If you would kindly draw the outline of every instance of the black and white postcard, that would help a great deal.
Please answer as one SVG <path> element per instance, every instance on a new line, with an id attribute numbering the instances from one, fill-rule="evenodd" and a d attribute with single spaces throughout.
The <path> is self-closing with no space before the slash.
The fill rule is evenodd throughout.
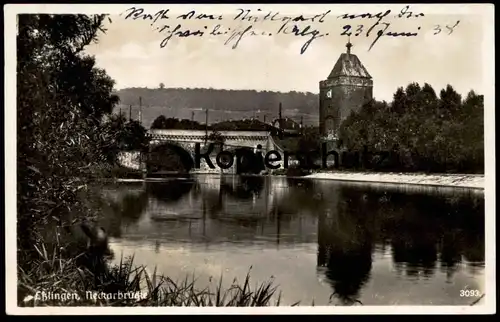
<path id="1" fill-rule="evenodd" d="M 220 313 L 258 314 L 495 313 L 496 304 L 495 251 L 495 189 L 494 4 L 10 4 L 5 6 L 5 193 L 7 310 L 9 314 L 202 314 Z"/>

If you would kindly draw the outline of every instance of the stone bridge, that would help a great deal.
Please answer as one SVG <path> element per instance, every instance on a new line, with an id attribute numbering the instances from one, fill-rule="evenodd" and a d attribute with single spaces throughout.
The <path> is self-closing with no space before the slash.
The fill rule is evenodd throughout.
<path id="1" fill-rule="evenodd" d="M 222 143 L 222 150 L 233 152 L 243 148 L 255 152 L 259 144 L 263 155 L 271 150 L 276 150 L 282 152 L 282 150 L 274 141 L 270 132 L 266 131 L 217 131 L 220 142 L 210 141 L 213 131 L 195 130 L 159 129 L 152 129 L 147 132 L 150 139 L 150 152 L 161 146 L 167 146 L 176 150 L 181 157 L 187 162 L 194 164 L 196 144 L 200 145 L 201 153 L 205 153 L 209 143 L 219 143 L 218 146 Z M 216 157 L 218 150 L 214 149 L 210 155 L 210 159 L 217 169 L 210 169 L 203 158 L 200 163 L 200 168 L 193 169 L 193 172 L 221 172 L 221 170 L 216 164 Z M 222 171 L 232 173 L 236 172 L 235 159 L 231 168 Z"/>

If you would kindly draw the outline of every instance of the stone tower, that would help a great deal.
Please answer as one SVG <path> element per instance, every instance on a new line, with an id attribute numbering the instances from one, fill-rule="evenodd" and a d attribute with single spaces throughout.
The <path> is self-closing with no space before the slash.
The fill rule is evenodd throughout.
<path id="1" fill-rule="evenodd" d="M 346 45 L 347 49 L 346 53 L 342 53 L 326 80 L 320 81 L 320 98 L 319 123 L 321 135 L 329 139 L 335 139 L 341 123 L 350 115 L 351 111 L 359 111 L 361 107 L 372 99 L 373 95 L 373 83 L 372 78 L 357 56 L 351 53 L 351 49 L 352 45 L 349 41 Z"/>

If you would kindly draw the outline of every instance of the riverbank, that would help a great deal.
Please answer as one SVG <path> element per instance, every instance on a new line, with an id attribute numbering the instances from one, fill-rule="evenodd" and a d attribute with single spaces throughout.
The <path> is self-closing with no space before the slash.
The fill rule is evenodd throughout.
<path id="1" fill-rule="evenodd" d="M 319 172 L 308 175 L 304 178 L 327 180 L 350 181 L 359 182 L 382 183 L 389 183 L 411 185 L 425 185 L 430 186 L 453 187 L 479 189 L 484 190 L 484 175 L 480 174 L 433 174 L 411 173 L 381 173 L 359 172 Z"/>
<path id="2" fill-rule="evenodd" d="M 325 180 L 331 180 L 357 182 L 376 183 L 383 183 L 407 185 L 416 185 L 442 187 L 449 187 L 464 188 L 484 190 L 484 175 L 480 174 L 434 174 L 412 173 L 384 173 L 362 172 L 318 172 L 299 177 L 302 178 Z M 126 178 L 116 178 L 116 182 L 132 182 L 155 181 L 162 181 L 167 179 L 161 178 L 133 179 Z M 208 173 L 198 172 L 193 175 L 220 175 L 220 173 L 206 172 Z M 287 175 L 281 174 L 277 175 L 273 173 L 273 176 L 283 177 Z M 295 176 L 287 176 L 293 178 Z"/>
<path id="3" fill-rule="evenodd" d="M 149 307 L 172 306 L 202 306 L 250 307 L 263 306 L 280 306 L 281 295 L 275 296 L 278 287 L 272 279 L 256 284 L 250 282 L 250 269 L 243 281 L 234 280 L 230 288 L 223 288 L 222 275 L 213 286 L 200 288 L 196 283 L 196 278 L 186 275 L 185 279 L 175 281 L 164 275 L 157 274 L 155 268 L 152 274 L 142 265 L 135 265 L 132 257 L 122 259 L 114 265 L 107 264 L 96 270 L 78 266 L 75 258 L 61 258 L 47 250 L 43 243 L 37 243 L 43 251 L 38 254 L 39 258 L 34 258 L 37 267 L 29 272 L 20 269 L 18 280 L 18 307 L 71 306 L 145 306 Z"/>

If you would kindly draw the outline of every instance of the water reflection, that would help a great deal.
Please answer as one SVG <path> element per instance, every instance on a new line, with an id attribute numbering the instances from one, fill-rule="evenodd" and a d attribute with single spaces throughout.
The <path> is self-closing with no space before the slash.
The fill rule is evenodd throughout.
<path id="1" fill-rule="evenodd" d="M 359 194 L 352 190 L 343 188 L 335 189 L 336 198 L 332 200 L 332 205 L 319 214 L 318 233 L 318 266 L 326 266 L 325 274 L 332 286 L 333 294 L 344 304 L 352 303 L 358 298 L 360 289 L 369 279 L 372 266 L 372 260 L 374 225 L 374 215 L 368 202 L 360 197 L 365 197 L 364 194 Z"/>
<path id="2" fill-rule="evenodd" d="M 360 301 L 364 303 L 390 304 L 402 297 L 394 290 L 411 286 L 413 297 L 405 300 L 410 304 L 425 303 L 427 297 L 446 289 L 446 293 L 440 295 L 443 304 L 453 304 L 464 300 L 458 296 L 461 279 L 478 288 L 483 287 L 483 282 L 478 279 L 484 266 L 484 196 L 467 190 L 390 189 L 390 186 L 371 187 L 327 181 L 297 180 L 286 178 L 228 176 L 224 177 L 200 176 L 191 180 L 175 180 L 146 183 L 139 187 L 122 186 L 109 188 L 114 194 L 106 196 L 113 202 L 101 202 L 101 207 L 106 214 L 104 220 L 115 237 L 123 241 L 134 242 L 132 248 L 147 243 L 154 254 L 162 254 L 162 249 L 183 243 L 194 248 L 205 247 L 198 257 L 223 251 L 227 269 L 242 266 L 242 251 L 249 255 L 251 266 L 260 261 L 268 264 L 264 268 L 283 275 L 302 264 L 294 258 L 315 256 L 316 274 L 327 282 L 332 303 L 347 305 Z M 280 284 L 287 283 L 316 298 L 323 296 L 323 285 L 299 280 L 308 268 L 302 268 Z M 199 265 L 191 253 L 188 264 L 199 269 Z M 276 252 L 275 259 L 264 256 L 266 250 Z M 313 251 L 308 245 L 317 245 Z M 161 259 L 149 257 L 153 262 Z M 432 279 L 432 291 L 428 286 Z"/>
<path id="3" fill-rule="evenodd" d="M 150 183 L 146 185 L 146 193 L 157 200 L 167 204 L 177 202 L 192 190 L 195 182 L 189 179 L 183 180 L 175 179 L 163 182 Z"/>
<path id="4" fill-rule="evenodd" d="M 428 279 L 433 276 L 438 267 L 445 272 L 449 282 L 463 260 L 481 265 L 484 264 L 484 200 L 467 195 L 456 195 L 448 196 L 378 190 L 350 187 L 340 187 L 337 193 L 339 197 L 336 212 L 326 211 L 320 215 L 318 241 L 319 245 L 318 258 L 318 266 L 328 266 L 326 274 L 331 282 L 334 292 L 344 302 L 349 302 L 358 296 L 359 291 L 369 278 L 372 262 L 372 254 L 375 242 L 383 248 L 389 244 L 392 251 L 392 259 L 398 275 L 405 274 L 408 279 Z"/>
<path id="5" fill-rule="evenodd" d="M 237 200 L 243 200 L 250 199 L 256 197 L 258 198 L 263 190 L 265 182 L 265 178 L 258 176 L 248 176 L 244 177 L 240 177 L 236 185 L 233 180 L 231 183 L 226 180 L 222 179 L 220 189 L 222 193 L 227 195 Z"/>

